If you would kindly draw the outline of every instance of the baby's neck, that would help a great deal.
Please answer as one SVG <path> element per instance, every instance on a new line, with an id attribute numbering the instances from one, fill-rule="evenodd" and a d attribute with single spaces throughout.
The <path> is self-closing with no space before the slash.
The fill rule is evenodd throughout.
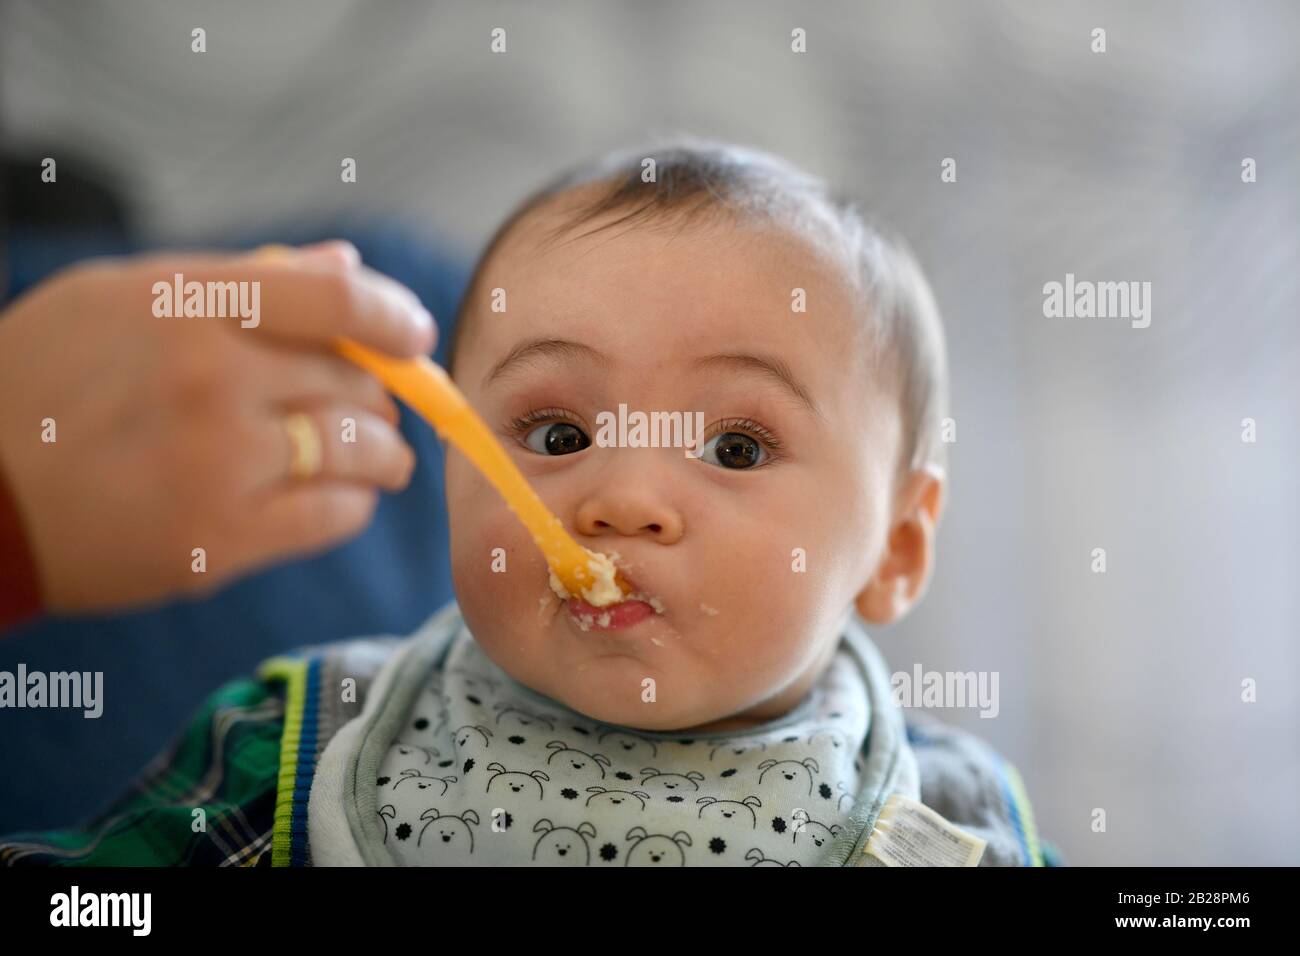
<path id="1" fill-rule="evenodd" d="M 694 735 L 727 731 L 744 731 L 765 722 L 773 718 L 760 719 L 741 716 L 737 716 L 718 721 L 684 729 L 681 733 Z"/>
<path id="2" fill-rule="evenodd" d="M 684 734 L 700 734 L 731 731 L 744 731 L 779 718 L 790 712 L 803 701 L 816 681 L 824 672 L 839 646 L 839 639 L 827 643 L 821 655 L 795 682 L 779 693 L 742 712 L 711 722 L 680 730 Z"/>

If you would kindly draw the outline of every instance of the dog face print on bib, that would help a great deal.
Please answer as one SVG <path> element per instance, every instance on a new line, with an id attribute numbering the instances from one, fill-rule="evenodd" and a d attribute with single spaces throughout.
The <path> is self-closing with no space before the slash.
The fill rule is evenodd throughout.
<path id="1" fill-rule="evenodd" d="M 849 642 L 843 642 L 830 666 L 798 706 L 784 717 L 742 732 L 679 736 L 598 723 L 517 683 L 484 655 L 467 630 L 459 631 L 441 669 L 434 668 L 381 761 L 375 799 L 383 843 L 398 864 L 436 866 L 810 866 L 826 862 L 832 843 L 846 828 L 859 791 L 870 710 L 863 668 Z"/>

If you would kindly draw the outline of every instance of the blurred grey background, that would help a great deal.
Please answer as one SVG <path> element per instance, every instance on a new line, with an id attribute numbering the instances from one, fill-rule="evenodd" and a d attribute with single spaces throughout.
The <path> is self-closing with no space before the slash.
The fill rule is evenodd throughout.
<path id="1" fill-rule="evenodd" d="M 985 720 L 974 710 L 935 712 L 984 736 L 1021 770 L 1043 834 L 1074 864 L 1294 864 L 1300 861 L 1299 528 L 1295 484 L 1300 465 L 1300 296 L 1300 9 L 1293 3 L 638 3 L 195 2 L 27 3 L 0 6 L 0 133 L 9 147 L 71 142 L 121 182 L 137 234 L 148 242 L 257 229 L 307 216 L 391 218 L 470 258 L 514 202 L 563 164 L 659 133 L 687 132 L 770 148 L 856 194 L 915 245 L 947 319 L 957 436 L 936 576 L 920 610 L 875 638 L 895 669 L 998 671 L 1001 713 Z M 1043 283 L 1079 279 L 1152 282 L 1152 325 L 1134 330 L 1125 319 L 1044 319 Z M 358 183 L 340 183 L 339 161 L 357 158 Z M 507 54 L 489 52 L 491 28 L 507 30 Z M 207 30 L 207 53 L 190 52 L 191 28 Z M 807 30 L 807 53 L 790 53 L 792 28 Z M 957 159 L 957 183 L 939 181 L 944 157 Z M 1242 158 L 1257 160 L 1258 182 L 1242 183 Z M 1090 51 L 1092 28 L 1107 30 L 1107 52 Z M 1107 549 L 1107 573 L 1090 570 L 1094 547 Z M 1257 421 L 1257 443 L 1240 440 L 1245 417 Z M 1257 681 L 1258 702 L 1241 702 L 1245 678 Z M 1092 831 L 1093 808 L 1106 810 L 1106 832 Z"/>

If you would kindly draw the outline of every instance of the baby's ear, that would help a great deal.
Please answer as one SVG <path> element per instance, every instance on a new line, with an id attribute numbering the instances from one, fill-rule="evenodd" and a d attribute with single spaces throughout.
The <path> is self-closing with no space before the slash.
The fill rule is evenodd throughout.
<path id="1" fill-rule="evenodd" d="M 940 466 L 928 465 L 909 474 L 900 491 L 884 551 L 872 578 L 856 598 L 855 605 L 860 615 L 869 623 L 884 625 L 899 619 L 919 601 L 930 578 L 934 562 L 935 530 L 943 509 L 946 475 Z"/>

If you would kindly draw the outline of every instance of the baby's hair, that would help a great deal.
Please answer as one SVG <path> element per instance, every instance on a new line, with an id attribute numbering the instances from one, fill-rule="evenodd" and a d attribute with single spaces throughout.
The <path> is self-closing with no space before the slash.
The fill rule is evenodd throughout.
<path id="1" fill-rule="evenodd" d="M 845 264 L 848 279 L 860 298 L 870 328 L 871 370 L 886 373 L 900 391 L 905 446 L 898 467 L 946 466 L 946 448 L 940 434 L 948 403 L 947 359 L 942 321 L 929 284 L 911 251 L 900 238 L 869 222 L 855 203 L 832 194 L 825 182 L 770 154 L 747 147 L 680 138 L 654 148 L 619 151 L 568 170 L 526 199 L 499 227 L 480 258 L 463 299 L 449 348 L 449 367 L 454 368 L 457 347 L 476 300 L 479 281 L 495 251 L 524 218 L 554 201 L 562 216 L 545 241 L 553 241 L 583 225 L 602 219 L 608 220 L 584 235 L 615 227 L 679 223 L 683 226 L 719 217 L 746 223 L 761 222 L 794 231 Z M 561 208 L 560 195 L 597 184 L 606 188 L 581 191 L 582 200 Z"/>

